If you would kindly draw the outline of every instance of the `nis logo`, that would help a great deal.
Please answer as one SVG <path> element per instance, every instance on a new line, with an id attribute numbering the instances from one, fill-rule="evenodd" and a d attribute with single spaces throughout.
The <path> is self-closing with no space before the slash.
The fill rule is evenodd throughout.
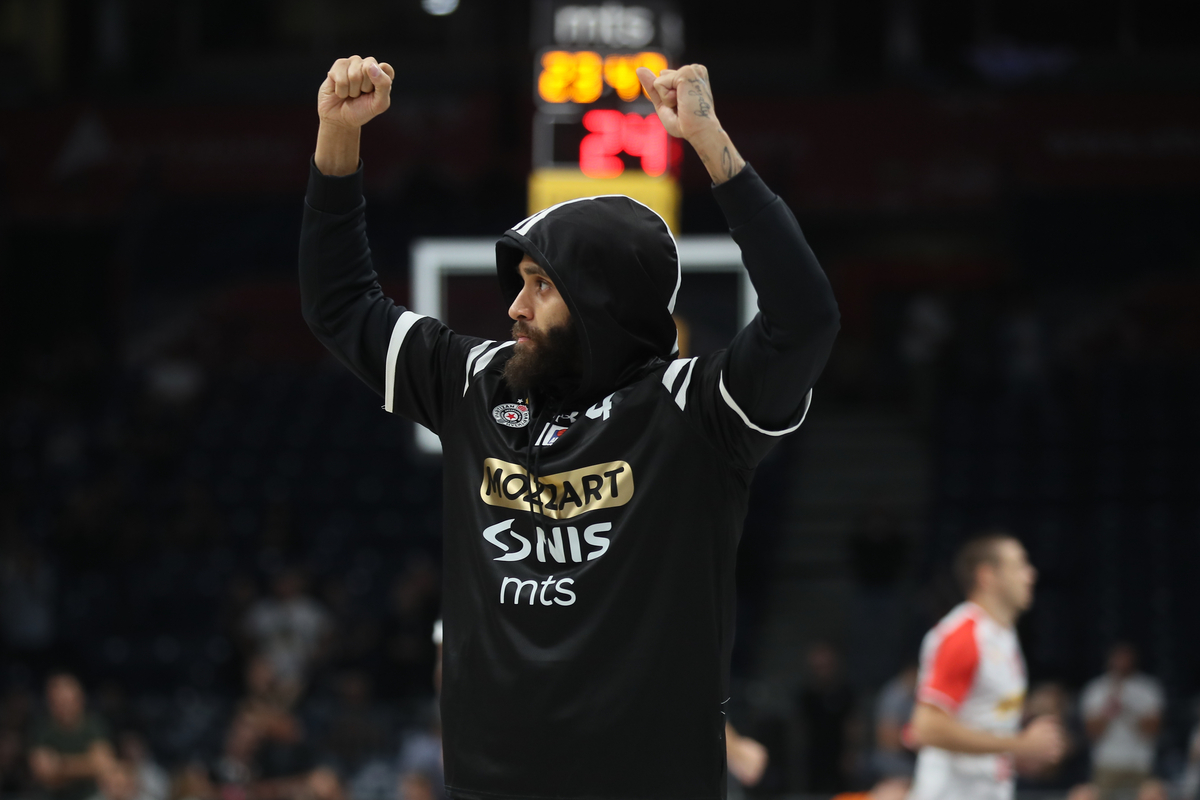
<path id="1" fill-rule="evenodd" d="M 536 527 L 536 559 L 544 564 L 548 558 L 559 563 L 567 563 L 568 555 L 571 562 L 580 563 L 600 558 L 607 551 L 610 541 L 604 534 L 611 531 L 613 524 L 605 522 L 587 526 L 582 529 L 572 526 L 564 527 L 554 526 L 549 535 L 540 527 Z M 512 603 L 519 604 L 523 590 L 528 588 L 528 604 L 533 605 L 537 602 L 544 606 L 558 605 L 569 606 L 576 602 L 576 593 L 569 588 L 575 581 L 571 578 L 556 579 L 553 574 L 541 581 L 504 576 L 500 589 L 500 604 L 504 605 L 511 586 Z M 535 549 L 529 538 L 511 529 L 515 519 L 509 519 L 483 529 L 483 537 L 488 543 L 500 549 L 505 554 L 495 557 L 496 562 L 520 561 L 530 556 Z M 499 538 L 502 533 L 519 543 L 515 550 Z M 547 599 L 547 591 L 552 588 L 555 593 Z"/>

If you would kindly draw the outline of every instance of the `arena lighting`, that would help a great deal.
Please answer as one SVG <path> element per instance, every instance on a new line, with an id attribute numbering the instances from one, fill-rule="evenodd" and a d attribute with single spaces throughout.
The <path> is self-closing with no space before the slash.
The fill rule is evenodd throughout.
<path id="1" fill-rule="evenodd" d="M 443 16 L 451 14 L 456 11 L 459 5 L 459 0 L 422 0 L 421 5 L 423 10 L 432 15 L 437 16 Z"/>
<path id="2" fill-rule="evenodd" d="M 643 117 L 635 113 L 624 114 L 614 109 L 595 109 L 583 114 L 583 125 L 589 133 L 580 143 L 579 168 L 587 177 L 608 179 L 621 175 L 625 167 L 618 154 L 622 152 L 640 158 L 641 169 L 649 176 L 659 176 L 665 172 L 668 164 L 669 136 L 655 113 Z"/>

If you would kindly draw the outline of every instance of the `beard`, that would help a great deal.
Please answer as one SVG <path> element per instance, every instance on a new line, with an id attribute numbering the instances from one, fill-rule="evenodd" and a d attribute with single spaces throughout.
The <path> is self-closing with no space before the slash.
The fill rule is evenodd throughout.
<path id="1" fill-rule="evenodd" d="M 515 345 L 515 352 L 505 363 L 503 374 L 510 387 L 520 395 L 528 396 L 537 391 L 546 391 L 557 394 L 561 393 L 577 382 L 580 374 L 581 355 L 578 334 L 572 321 L 568 320 L 566 324 L 541 331 L 532 329 L 521 319 L 513 325 L 513 337 L 526 336 L 530 341 Z"/>

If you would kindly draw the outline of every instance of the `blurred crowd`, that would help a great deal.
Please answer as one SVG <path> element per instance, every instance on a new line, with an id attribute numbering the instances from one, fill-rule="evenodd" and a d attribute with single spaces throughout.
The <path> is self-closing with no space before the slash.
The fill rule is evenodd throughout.
<path id="1" fill-rule="evenodd" d="M 351 379 L 305 363 L 266 367 L 192 344 L 126 370 L 100 342 L 81 334 L 50 343 L 19 366 L 21 377 L 0 399 L 0 797 L 63 800 L 233 800 L 437 798 L 441 785 L 434 675 L 438 653 L 432 635 L 440 607 L 436 473 L 401 456 L 399 433 L 367 427 L 387 417 L 353 413 L 374 404 Z M 272 399 L 285 396 L 293 403 L 282 414 Z"/>
<path id="2" fill-rule="evenodd" d="M 205 800 L 310 798 L 314 800 L 431 800 L 441 795 L 440 743 L 434 706 L 426 704 L 423 723 L 413 718 L 407 727 L 397 729 L 384 708 L 372 702 L 368 681 L 358 672 L 341 676 L 335 701 L 321 710 L 297 697 L 295 681 L 278 675 L 269 658 L 256 655 L 247 666 L 244 690 L 222 724 L 218 749 L 164 765 L 134 718 L 98 711 L 75 674 L 55 671 L 46 678 L 40 699 L 22 687 L 10 688 L 4 698 L 0 746 L 0 789 L 4 797 L 67 800 Z"/>
<path id="3" fill-rule="evenodd" d="M 307 591 L 301 570 L 283 569 L 273 579 L 272 593 L 247 601 L 230 636 L 238 644 L 241 684 L 229 703 L 215 702 L 208 732 L 186 749 L 167 746 L 188 723 L 177 707 L 156 723 L 144 718 L 143 706 L 110 679 L 90 700 L 80 678 L 60 665 L 70 654 L 34 646 L 10 626 L 5 629 L 6 685 L 0 709 L 0 792 L 5 797 L 63 800 L 208 800 L 314 798 L 318 800 L 428 798 L 440 797 L 440 749 L 434 692 L 436 648 L 432 635 L 437 608 L 437 574 L 428 563 L 419 563 L 394 585 L 396 609 L 390 632 L 365 632 Z M 0 592 L 6 604 L 35 586 L 39 575 L 6 558 Z M 374 690 L 378 669 L 386 671 L 390 692 L 382 696 Z M 377 650 L 392 651 L 385 667 L 371 668 Z M 231 595 L 246 593 L 245 584 L 235 582 Z M 363 647 L 363 638 L 374 638 L 373 646 Z"/>
<path id="4" fill-rule="evenodd" d="M 326 610 L 300 592 L 259 602 L 243 620 L 253 648 L 246 661 L 241 691 L 220 722 L 216 748 L 166 760 L 132 706 L 90 696 L 76 674 L 54 669 L 36 686 L 9 683 L 0 706 L 0 796 L 68 800 L 429 800 L 442 796 L 441 754 L 435 701 L 429 696 L 414 704 L 402 723 L 372 693 L 370 678 L 362 671 L 346 670 L 337 675 L 332 699 L 312 687 L 322 659 L 322 642 L 331 641 Z M 839 798 L 902 798 L 916 763 L 906 732 L 917 684 L 916 664 L 907 666 L 871 697 L 854 692 L 847 683 L 837 648 L 820 642 L 809 649 L 804 686 L 794 699 L 794 736 L 773 736 L 768 725 L 751 726 L 766 744 L 727 728 L 732 795 L 774 796 L 790 790 L 827 797 L 857 785 L 875 788 Z M 1119 642 L 1110 650 L 1107 668 L 1076 693 L 1055 681 L 1035 684 L 1025 702 L 1026 719 L 1047 715 L 1059 719 L 1070 739 L 1066 757 L 1055 766 L 1021 774 L 1018 790 L 1077 800 L 1192 800 L 1200 795 L 1200 724 L 1194 729 L 1185 763 L 1165 764 L 1158 744 L 1164 711 L 1163 692 L 1156 678 L 1140 671 L 1135 647 Z M 797 761 L 806 767 L 799 786 L 786 773 Z M 284 616 L 298 622 L 285 633 Z M 436 673 L 430 670 L 428 687 L 436 685 Z"/>

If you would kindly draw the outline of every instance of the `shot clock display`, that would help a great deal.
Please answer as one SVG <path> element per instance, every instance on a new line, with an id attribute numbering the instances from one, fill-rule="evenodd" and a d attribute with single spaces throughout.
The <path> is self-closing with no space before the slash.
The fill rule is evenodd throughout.
<path id="1" fill-rule="evenodd" d="M 668 46 L 681 47 L 681 30 L 675 12 L 665 4 L 626 6 L 610 2 L 595 6 L 565 5 L 550 0 L 534 8 L 534 42 L 538 49 L 534 61 L 533 89 L 536 108 L 533 127 L 533 170 L 529 187 L 530 213 L 562 200 L 601 194 L 625 193 L 657 210 L 674 229 L 678 214 L 678 190 L 675 178 L 683 151 L 678 141 L 669 137 L 643 92 L 635 70 L 644 66 L 656 74 L 672 65 Z"/>

